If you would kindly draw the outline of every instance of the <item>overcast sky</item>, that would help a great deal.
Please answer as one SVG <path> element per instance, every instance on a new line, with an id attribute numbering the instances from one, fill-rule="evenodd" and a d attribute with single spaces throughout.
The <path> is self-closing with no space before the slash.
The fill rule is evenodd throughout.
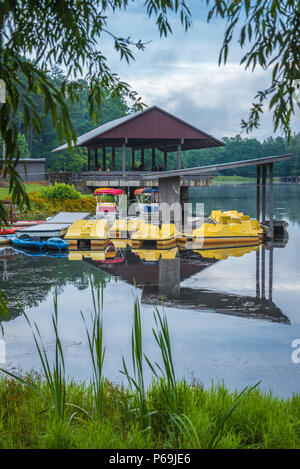
<path id="1" fill-rule="evenodd" d="M 249 108 L 257 91 L 266 88 L 270 82 L 270 74 L 258 69 L 254 72 L 246 71 L 239 64 L 242 53 L 236 42 L 232 44 L 227 65 L 218 67 L 218 59 L 226 23 L 215 19 L 208 25 L 206 19 L 208 10 L 203 0 L 186 0 L 192 14 L 193 26 L 186 34 L 176 17 L 172 18 L 173 35 L 160 39 L 154 19 L 148 19 L 142 0 L 130 6 L 126 12 L 118 13 L 111 18 L 107 29 L 119 36 L 130 37 L 134 40 L 152 41 L 146 46 L 145 51 L 134 51 L 136 61 L 128 65 L 112 52 L 112 44 L 110 38 L 105 38 L 101 45 L 111 67 L 116 72 L 138 92 L 148 106 L 157 105 L 191 123 L 216 137 L 235 136 L 241 132 L 240 123 L 242 118 L 247 118 Z M 261 128 L 250 134 L 260 139 L 273 135 L 271 114 L 266 110 L 261 122 Z M 300 129 L 299 111 L 293 129 L 297 133 Z"/>

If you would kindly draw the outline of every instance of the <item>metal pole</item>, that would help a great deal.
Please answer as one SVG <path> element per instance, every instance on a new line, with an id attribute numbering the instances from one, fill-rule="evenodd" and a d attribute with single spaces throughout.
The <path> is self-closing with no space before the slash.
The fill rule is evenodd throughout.
<path id="1" fill-rule="evenodd" d="M 262 169 L 262 224 L 265 224 L 266 216 L 266 166 L 264 165 Z"/>
<path id="2" fill-rule="evenodd" d="M 126 174 L 126 145 L 125 142 L 122 146 L 122 173 L 124 177 Z"/>
<path id="3" fill-rule="evenodd" d="M 257 184 L 256 201 L 256 218 L 259 222 L 260 220 L 260 184 L 261 174 L 261 170 L 260 166 L 257 166 Z"/>
<path id="4" fill-rule="evenodd" d="M 132 147 L 132 170 L 134 170 L 135 166 L 135 151 Z"/>
<path id="5" fill-rule="evenodd" d="M 269 216 L 270 220 L 269 227 L 270 228 L 269 233 L 273 240 L 274 237 L 274 231 L 273 212 L 274 202 L 273 197 L 274 199 L 273 182 L 273 164 L 272 162 L 269 166 Z"/>
<path id="6" fill-rule="evenodd" d="M 181 169 L 181 144 L 179 144 L 177 148 L 177 169 Z"/>

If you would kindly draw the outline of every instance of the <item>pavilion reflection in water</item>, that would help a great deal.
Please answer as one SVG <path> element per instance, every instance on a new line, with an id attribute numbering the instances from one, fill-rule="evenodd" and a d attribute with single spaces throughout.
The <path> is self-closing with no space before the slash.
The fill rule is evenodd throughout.
<path id="1" fill-rule="evenodd" d="M 249 246 L 214 249 L 183 250 L 176 246 L 166 250 L 149 249 L 130 249 L 120 241 L 116 241 L 116 245 L 108 247 L 107 256 L 102 254 L 102 259 L 97 258 L 97 252 L 71 252 L 68 258 L 76 260 L 80 258 L 86 263 L 114 276 L 121 278 L 130 284 L 142 289 L 141 302 L 147 304 L 160 305 L 163 299 L 163 305 L 182 309 L 209 310 L 224 314 L 262 319 L 289 324 L 289 320 L 275 304 L 272 299 L 273 281 L 273 257 L 275 248 L 285 247 L 286 241 L 255 246 Z M 222 285 L 216 284 L 216 290 L 201 288 L 193 288 L 181 286 L 182 282 L 207 269 L 211 266 L 231 256 L 239 257 L 256 250 L 256 282 L 253 286 L 254 294 L 248 296 L 221 292 Z"/>

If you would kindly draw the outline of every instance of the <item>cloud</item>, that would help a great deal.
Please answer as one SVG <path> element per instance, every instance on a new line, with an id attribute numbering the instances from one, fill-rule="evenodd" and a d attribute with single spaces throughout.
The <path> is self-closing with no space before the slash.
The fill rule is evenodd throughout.
<path id="1" fill-rule="evenodd" d="M 233 42 L 230 50 L 229 61 L 225 66 L 218 67 L 218 58 L 226 24 L 220 20 L 215 20 L 208 25 L 206 21 L 207 8 L 203 5 L 193 9 L 193 27 L 186 34 L 176 17 L 171 18 L 173 34 L 166 38 L 160 38 L 154 20 L 148 18 L 143 9 L 137 7 L 128 9 L 126 13 L 118 13 L 111 18 L 109 24 L 110 29 L 124 37 L 131 36 L 133 40 L 141 38 L 150 42 L 144 51 L 135 51 L 135 61 L 128 65 L 112 52 L 112 44 L 110 38 L 105 38 L 101 45 L 112 69 L 120 75 L 121 79 L 128 82 L 141 96 L 147 105 L 157 105 L 193 124 L 201 129 L 218 137 L 235 135 L 241 132 L 240 123 L 242 118 L 247 118 L 254 97 L 258 90 L 262 90 L 269 86 L 271 77 L 270 73 L 258 69 L 254 72 L 246 70 L 238 64 L 242 53 L 237 43 Z M 264 138 L 273 134 L 272 116 L 267 107 L 261 121 L 261 128 L 253 132 L 252 136 Z M 295 131 L 299 128 L 300 120 L 299 115 L 295 122 Z"/>

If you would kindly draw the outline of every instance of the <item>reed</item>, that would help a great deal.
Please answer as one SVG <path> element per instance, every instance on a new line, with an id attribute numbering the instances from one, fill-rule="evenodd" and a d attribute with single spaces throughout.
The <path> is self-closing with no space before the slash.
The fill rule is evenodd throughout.
<path id="1" fill-rule="evenodd" d="M 40 331 L 36 323 L 32 325 L 22 306 L 18 304 L 32 332 L 37 352 L 39 356 L 45 379 L 49 389 L 52 401 L 52 405 L 45 410 L 54 409 L 59 420 L 64 422 L 66 401 L 65 398 L 65 365 L 63 352 L 61 342 L 58 331 L 58 315 L 57 292 L 55 289 L 54 296 L 54 312 L 52 315 L 52 324 L 55 337 L 55 353 L 53 365 L 51 367 L 49 360 L 42 338 Z M 0 371 L 14 378 L 23 384 L 33 386 L 32 382 L 24 380 L 22 377 L 1 368 Z M 48 401 L 46 396 L 42 395 L 45 401 Z M 40 393 L 39 389 L 36 386 L 36 390 Z"/>
<path id="2" fill-rule="evenodd" d="M 129 387 L 133 395 L 135 406 L 134 407 L 138 414 L 139 418 L 145 422 L 149 416 L 147 405 L 147 398 L 144 380 L 144 359 L 142 337 L 142 329 L 139 298 L 134 298 L 134 307 L 133 324 L 131 338 L 131 353 L 133 370 L 134 376 L 131 376 L 125 361 L 124 356 L 122 356 L 123 370 L 120 372 L 125 375 L 127 379 Z"/>
<path id="3" fill-rule="evenodd" d="M 92 327 L 90 332 L 86 322 L 86 320 L 82 312 L 81 313 L 85 325 L 88 342 L 89 350 L 92 366 L 92 384 L 95 406 L 97 416 L 100 417 L 102 412 L 103 400 L 103 396 L 105 381 L 103 375 L 103 366 L 105 355 L 105 348 L 103 340 L 103 299 L 104 281 L 103 277 L 99 273 L 95 286 L 90 275 L 90 281 L 93 304 L 93 312 L 91 316 Z"/>

